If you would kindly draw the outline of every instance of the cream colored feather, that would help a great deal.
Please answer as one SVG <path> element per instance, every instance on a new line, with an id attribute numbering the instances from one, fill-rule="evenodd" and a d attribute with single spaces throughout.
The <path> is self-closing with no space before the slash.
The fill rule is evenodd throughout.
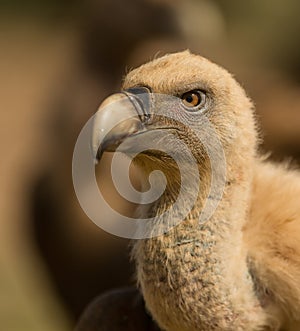
<path id="1" fill-rule="evenodd" d="M 204 192 L 200 192 L 196 207 L 181 224 L 162 237 L 138 241 L 134 244 L 133 257 L 136 261 L 138 282 L 150 313 L 164 331 L 240 331 L 277 330 L 296 331 L 300 330 L 300 176 L 298 172 L 263 161 L 257 153 L 257 131 L 254 119 L 252 104 L 241 87 L 228 72 L 200 56 L 194 55 L 187 51 L 162 57 L 130 72 L 125 78 L 124 87 L 147 86 L 157 93 L 172 94 L 179 90 L 186 90 L 197 81 L 209 89 L 214 98 L 210 120 L 216 128 L 224 149 L 227 163 L 227 180 L 223 198 L 213 216 L 203 227 L 196 223 L 203 204 Z M 147 174 L 160 164 L 144 156 L 136 162 Z M 148 216 L 154 216 L 168 205 L 167 196 L 144 213 Z M 208 184 L 210 176 L 204 161 L 198 158 L 200 172 Z M 190 141 L 190 147 L 196 154 L 198 146 L 194 141 Z M 168 189 L 170 194 L 177 189 L 170 184 Z M 177 178 L 171 172 L 170 177 Z"/>

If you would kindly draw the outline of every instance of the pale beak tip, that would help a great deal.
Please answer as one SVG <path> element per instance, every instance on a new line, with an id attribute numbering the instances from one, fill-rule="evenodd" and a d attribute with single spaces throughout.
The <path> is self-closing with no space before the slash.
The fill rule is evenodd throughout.
<path id="1" fill-rule="evenodd" d="M 93 140 L 90 144 L 90 150 L 94 165 L 97 165 L 99 163 L 100 157 L 100 153 L 99 149 L 100 151 L 100 146 L 98 147 L 96 143 Z"/>

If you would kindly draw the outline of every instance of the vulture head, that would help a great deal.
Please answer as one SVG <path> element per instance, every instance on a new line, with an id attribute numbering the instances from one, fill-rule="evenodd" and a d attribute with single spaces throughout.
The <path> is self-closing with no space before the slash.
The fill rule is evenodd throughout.
<path id="1" fill-rule="evenodd" d="M 190 190 L 200 190 L 203 196 L 208 197 L 212 179 L 211 168 L 215 165 L 215 173 L 227 183 L 238 180 L 242 182 L 249 179 L 251 170 L 250 164 L 255 152 L 256 133 L 251 101 L 247 97 L 244 91 L 231 75 L 224 69 L 200 56 L 186 51 L 164 56 L 129 72 L 124 79 L 122 91 L 109 97 L 104 101 L 95 117 L 93 137 L 93 151 L 99 160 L 104 151 L 113 152 L 117 150 L 129 154 L 134 154 L 133 163 L 138 166 L 147 179 L 153 170 L 161 170 L 166 178 L 167 188 L 160 200 L 166 207 L 175 201 L 182 184 L 182 173 L 187 174 Z M 201 189 L 197 184 L 195 173 L 201 177 Z M 191 168 L 191 162 L 199 169 Z M 222 196 L 218 193 L 218 200 Z"/>
<path id="2" fill-rule="evenodd" d="M 221 156 L 225 156 L 226 177 L 228 181 L 246 178 L 250 163 L 255 151 L 256 133 L 251 101 L 246 96 L 244 91 L 231 75 L 226 70 L 198 55 L 191 54 L 189 50 L 164 56 L 129 72 L 124 79 L 122 91 L 109 97 L 104 101 L 95 117 L 93 137 L 93 148 L 96 158 L 100 159 L 103 151 L 119 151 L 129 154 L 136 153 L 133 161 L 147 176 L 155 169 L 162 170 L 167 180 L 169 198 L 178 194 L 180 183 L 180 172 L 174 159 L 181 161 L 181 171 L 190 172 L 191 156 L 197 165 L 199 173 L 202 179 L 202 190 L 205 190 L 205 177 L 207 182 L 211 181 L 211 159 L 212 153 L 216 163 L 223 163 Z M 216 164 L 217 168 L 221 168 L 221 164 Z M 193 175 L 191 172 L 190 177 L 192 182 Z"/>

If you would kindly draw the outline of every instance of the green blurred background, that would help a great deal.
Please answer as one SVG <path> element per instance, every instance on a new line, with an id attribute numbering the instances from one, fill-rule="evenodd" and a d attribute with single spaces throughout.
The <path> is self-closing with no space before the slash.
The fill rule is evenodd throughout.
<path id="1" fill-rule="evenodd" d="M 265 140 L 260 149 L 273 152 L 270 157 L 276 160 L 289 159 L 296 163 L 300 161 L 300 47 L 299 42 L 300 22 L 299 18 L 300 2 L 295 0 L 254 0 L 245 2 L 237 0 L 150 0 L 24 1 L 0 1 L 0 77 L 1 135 L 0 144 L 2 152 L 0 167 L 0 331 L 56 331 L 71 330 L 83 309 L 92 298 L 110 288 L 134 283 L 132 266 L 128 257 L 128 242 L 105 233 L 88 220 L 78 205 L 72 186 L 71 161 L 74 144 L 82 126 L 95 111 L 103 98 L 119 89 L 122 77 L 127 70 L 149 60 L 156 55 L 188 48 L 217 62 L 233 72 L 255 101 L 259 122 Z M 131 213 L 132 207 L 120 198 L 113 188 L 106 167 L 110 161 L 107 156 L 98 170 L 107 199 L 123 213 Z"/>

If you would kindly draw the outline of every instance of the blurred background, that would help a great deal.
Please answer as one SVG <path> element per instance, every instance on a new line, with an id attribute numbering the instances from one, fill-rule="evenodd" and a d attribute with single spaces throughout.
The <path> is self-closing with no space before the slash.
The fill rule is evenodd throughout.
<path id="1" fill-rule="evenodd" d="M 128 257 L 128 241 L 105 233 L 90 221 L 81 210 L 72 187 L 71 163 L 74 144 L 83 125 L 95 111 L 103 98 L 119 89 L 122 78 L 126 71 L 158 55 L 188 48 L 207 57 L 224 66 L 235 75 L 255 101 L 264 142 L 260 149 L 270 151 L 274 160 L 289 159 L 296 163 L 300 161 L 300 47 L 298 43 L 300 2 L 296 0 L 257 0 L 245 2 L 234 0 L 90 0 L 83 1 L 59 0 L 1 0 L 0 5 L 0 103 L 1 117 L 0 144 L 2 152 L 0 167 L 0 329 L 8 331 L 63 331 L 72 329 L 81 312 L 90 300 L 107 289 L 134 283 L 133 268 Z M 109 156 L 100 164 L 101 180 L 107 199 L 125 213 L 130 213 L 132 208 L 116 194 L 106 172 Z"/>

